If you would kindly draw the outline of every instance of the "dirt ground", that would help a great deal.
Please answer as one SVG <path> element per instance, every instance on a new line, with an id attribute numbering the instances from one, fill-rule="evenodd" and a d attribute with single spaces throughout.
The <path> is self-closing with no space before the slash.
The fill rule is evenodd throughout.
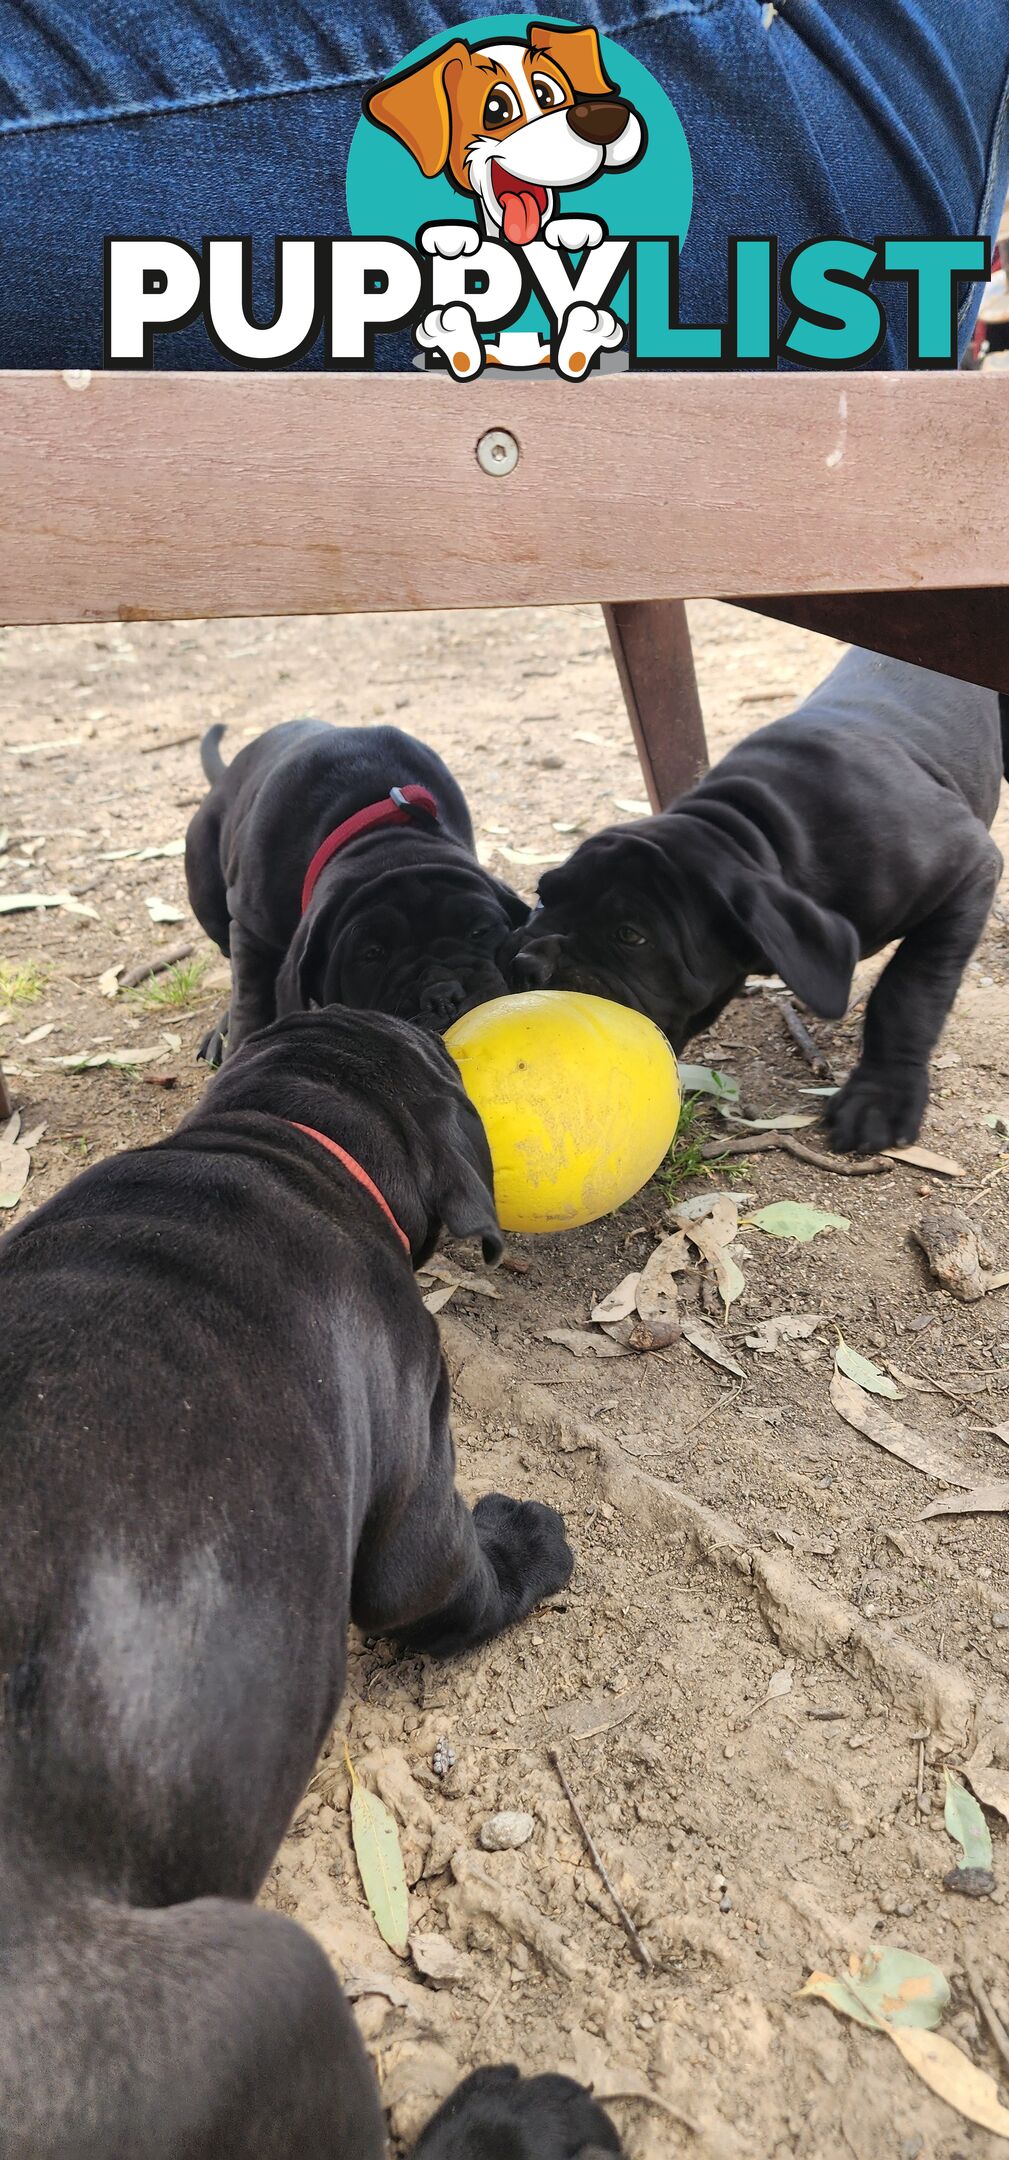
<path id="1" fill-rule="evenodd" d="M 1009 1293 L 962 1305 L 930 1280 L 910 1227 L 937 1204 L 965 1207 L 1009 1265 L 1009 1143 L 984 1118 L 1009 1109 L 1009 954 L 1001 896 L 937 1056 L 925 1142 L 964 1167 L 955 1182 L 895 1164 L 883 1175 L 842 1177 L 773 1150 L 678 1183 L 671 1205 L 711 1188 L 806 1201 L 850 1220 L 807 1246 L 741 1230 L 745 1290 L 724 1323 L 698 1270 L 681 1277 L 683 1311 L 711 1327 L 744 1376 L 714 1367 L 684 1339 L 652 1355 L 575 1358 L 549 1331 L 587 1328 L 591 1308 L 669 1229 L 667 1194 L 655 1183 L 612 1219 L 563 1238 L 513 1241 L 514 1268 L 456 1290 L 441 1319 L 455 1384 L 461 1476 L 468 1493 L 500 1487 L 562 1506 L 579 1556 L 572 1588 L 513 1635 L 447 1669 L 356 1642 L 345 1712 L 268 1883 L 267 1898 L 317 1931 L 354 1996 L 398 2140 L 408 2139 L 461 2072 L 489 2058 L 573 2069 L 609 2098 L 632 2160 L 834 2160 L 994 2160 L 1009 2147 L 934 2097 L 887 2040 L 795 1995 L 812 1968 L 843 1972 L 849 1954 L 892 1943 L 935 1959 L 953 1986 L 945 2028 L 972 2062 L 1009 2083 L 968 1981 L 965 1959 L 1009 2024 L 1006 1819 L 990 1812 L 997 1892 L 974 1902 L 942 1887 L 957 1856 L 943 1826 L 944 1771 L 980 1754 L 1009 1771 L 1009 1519 L 1004 1513 L 919 1520 L 944 1488 L 851 1430 L 828 1397 L 838 1326 L 854 1349 L 908 1376 L 891 1413 L 940 1446 L 977 1486 L 1009 1477 L 1006 1445 L 987 1428 L 1009 1419 Z M 201 791 L 196 738 L 212 720 L 228 722 L 225 754 L 265 725 L 309 712 L 341 723 L 391 719 L 432 741 L 464 781 L 486 856 L 524 891 L 587 830 L 645 806 L 600 615 L 569 611 L 8 631 L 0 636 L 0 892 L 70 893 L 92 911 L 3 915 L 0 961 L 37 967 L 28 1002 L 0 993 L 0 1048 L 26 1131 L 44 1121 L 21 1213 L 101 1154 L 164 1133 L 200 1091 L 195 1045 L 226 999 L 222 964 L 191 926 L 179 855 L 108 857 L 179 841 Z M 830 643 L 707 603 L 691 609 L 712 756 L 793 703 L 830 665 Z M 690 1056 L 734 1075 L 751 1116 L 815 1109 L 814 1082 L 767 992 L 735 1004 Z M 402 1964 L 382 1944 L 363 1901 L 348 1835 L 344 1737 L 363 1781 L 382 1793 L 402 1825 L 417 1959 Z M 190 937 L 203 968 L 109 999 L 98 978 Z M 650 1961 L 642 1968 L 585 1849 L 547 1751 L 553 1746 Z M 745 1346 L 758 1321 L 785 1312 L 823 1315 L 817 1332 L 767 1355 Z M 499 1809 L 528 1811 L 536 1827 L 520 1849 L 483 1852 L 479 1829 Z M 855 1056 L 858 1010 L 816 1039 L 840 1075 Z M 72 1073 L 52 1061 L 92 1050 L 129 1053 L 127 1066 Z M 444 1986 L 423 1977 L 434 1936 L 454 1953 Z M 479 1264 L 461 1247 L 446 1264 L 473 1277 Z"/>

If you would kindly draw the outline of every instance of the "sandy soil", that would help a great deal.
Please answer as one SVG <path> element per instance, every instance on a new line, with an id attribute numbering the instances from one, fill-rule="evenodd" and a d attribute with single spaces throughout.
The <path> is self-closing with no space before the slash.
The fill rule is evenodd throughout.
<path id="1" fill-rule="evenodd" d="M 580 1562 L 571 1590 L 516 1634 L 449 1669 L 356 1643 L 342 1722 L 280 1856 L 266 1895 L 318 1931 L 354 1994 L 398 2139 L 409 2137 L 461 2071 L 492 2057 L 573 2068 L 611 2099 L 632 2159 L 995 2160 L 1008 2146 L 935 2099 L 888 2042 L 795 1995 L 811 1968 L 841 1972 L 849 1953 L 894 1943 L 934 1958 L 954 1990 L 946 2028 L 971 2060 L 997 2076 L 1000 2063 L 966 1980 L 964 1950 L 1008 2023 L 1006 1822 L 990 1813 L 998 1890 L 974 1903 L 942 1887 L 956 1856 L 942 1825 L 943 1767 L 963 1765 L 980 1739 L 1009 1770 L 1009 1535 L 1005 1514 L 918 1520 L 943 1487 L 860 1438 L 830 1406 L 836 1328 L 855 1349 L 910 1376 L 891 1412 L 945 1450 L 978 1485 L 1009 1476 L 1005 1444 L 984 1428 L 1009 1419 L 1009 1293 L 964 1306 L 930 1281 L 910 1228 L 935 1205 L 965 1206 L 1009 1265 L 1006 1141 L 983 1121 L 1009 1106 L 1009 957 L 1001 897 L 937 1056 L 925 1142 L 964 1167 L 955 1183 L 896 1164 L 882 1176 L 844 1178 L 772 1151 L 728 1163 L 717 1184 L 768 1200 L 796 1198 L 847 1216 L 851 1227 L 801 1247 L 742 1230 L 744 1291 L 725 1324 L 700 1270 L 681 1278 L 684 1316 L 705 1319 L 744 1376 L 713 1367 L 685 1339 L 651 1355 L 577 1359 L 548 1333 L 586 1327 L 593 1302 L 642 1259 L 704 1177 L 649 1188 L 615 1218 L 560 1240 L 515 1240 L 516 1269 L 456 1290 L 442 1320 L 455 1380 L 461 1477 L 472 1495 L 493 1486 L 550 1499 L 566 1511 Z M 485 853 L 525 891 L 590 828 L 645 806 L 600 616 L 587 610 L 6 632 L 0 636 L 0 892 L 70 892 L 93 911 L 3 916 L 0 961 L 42 971 L 31 1003 L 0 996 L 0 1049 L 26 1129 L 45 1121 L 22 1212 L 98 1156 L 166 1131 L 203 1084 L 192 1054 L 227 984 L 219 958 L 191 928 L 179 856 L 106 858 L 178 841 L 201 791 L 196 738 L 213 719 L 229 723 L 225 752 L 270 723 L 308 712 L 342 722 L 393 719 L 435 743 L 466 785 Z M 829 643 L 708 603 L 691 610 L 713 756 L 794 702 L 830 665 Z M 344 1735 L 361 1776 L 383 1794 L 401 1823 L 419 1962 L 400 1963 L 382 1946 L 363 1901 L 348 1838 Z M 809 1109 L 811 1077 L 768 994 L 734 1006 L 692 1056 L 734 1074 L 750 1115 Z M 147 991 L 105 998 L 98 977 L 193 936 L 202 979 L 163 978 L 179 999 L 150 1010 Z M 587 1856 L 547 1751 L 553 1745 L 651 1961 L 642 1969 Z M 824 1315 L 816 1334 L 766 1355 L 745 1346 L 756 1322 L 784 1311 Z M 496 1809 L 528 1810 L 536 1829 L 520 1850 L 484 1853 L 479 1828 Z M 817 1040 L 842 1075 L 857 1043 L 858 1011 Z M 51 1060 L 101 1049 L 133 1053 L 128 1067 L 70 1073 Z M 447 1986 L 422 1976 L 432 1935 L 457 1953 Z M 445 1777 L 431 1767 L 440 1740 L 457 1758 Z M 177 910 L 179 921 L 153 924 L 148 899 Z M 457 1249 L 447 1264 L 472 1276 L 475 1255 Z"/>

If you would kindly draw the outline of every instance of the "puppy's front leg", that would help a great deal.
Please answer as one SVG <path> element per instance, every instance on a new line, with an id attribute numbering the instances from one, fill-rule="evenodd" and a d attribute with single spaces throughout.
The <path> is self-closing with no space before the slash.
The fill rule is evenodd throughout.
<path id="1" fill-rule="evenodd" d="M 230 949 L 232 972 L 232 996 L 228 1017 L 224 1056 L 231 1057 L 246 1037 L 271 1023 L 276 1017 L 276 977 L 279 961 L 278 954 L 260 943 L 233 917 L 230 928 Z"/>
<path id="2" fill-rule="evenodd" d="M 890 1146 L 909 1145 L 916 1139 L 928 1101 L 928 1063 L 955 998 L 966 965 L 984 929 L 1002 866 L 999 852 L 985 834 L 984 848 L 970 875 L 941 908 L 910 932 L 882 973 L 867 1004 L 861 1059 L 842 1088 L 825 1110 L 834 1148 L 841 1152 L 872 1153 Z"/>
<path id="3" fill-rule="evenodd" d="M 566 1586 L 575 1563 L 560 1515 L 552 1507 L 496 1494 L 485 1495 L 471 1512 L 455 1489 L 455 1457 L 449 1423 L 449 1385 L 443 1366 L 432 1405 L 430 1450 L 426 1471 L 410 1492 L 393 1492 L 385 1506 L 374 1511 L 357 1557 L 352 1588 L 352 1617 L 365 1632 L 394 1634 L 412 1646 L 438 1656 L 454 1655 L 490 1638 L 525 1617 L 537 1603 Z"/>

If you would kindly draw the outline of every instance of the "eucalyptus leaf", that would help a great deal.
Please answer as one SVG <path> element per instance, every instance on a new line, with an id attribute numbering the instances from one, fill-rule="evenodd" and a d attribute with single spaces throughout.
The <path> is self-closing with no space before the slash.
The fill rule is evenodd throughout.
<path id="1" fill-rule="evenodd" d="M 361 1882 L 369 1908 L 383 1939 L 396 1955 L 405 1958 L 409 1929 L 409 1896 L 398 1830 L 393 1816 L 380 1798 L 359 1783 L 348 1753 L 345 1759 L 351 1779 L 351 1831 Z"/>
<path id="2" fill-rule="evenodd" d="M 835 1353 L 835 1366 L 850 1379 L 869 1393 L 901 1401 L 900 1392 L 894 1381 L 881 1372 L 873 1362 L 850 1347 L 840 1336 Z"/>
<path id="3" fill-rule="evenodd" d="M 680 1085 L 684 1095 L 707 1094 L 724 1101 L 737 1101 L 739 1096 L 739 1083 L 731 1077 L 703 1065 L 680 1063 L 679 1068 Z"/>
<path id="4" fill-rule="evenodd" d="M 993 1858 L 992 1840 L 982 1810 L 976 1799 L 956 1777 L 945 1770 L 946 1793 L 944 1819 L 948 1834 L 961 1848 L 961 1867 L 991 1870 Z"/>
<path id="5" fill-rule="evenodd" d="M 786 1200 L 773 1203 L 744 1218 L 745 1225 L 756 1227 L 770 1236 L 793 1239 L 801 1243 L 808 1243 L 827 1230 L 835 1228 L 846 1231 L 850 1228 L 850 1218 L 822 1211 L 801 1203 Z"/>

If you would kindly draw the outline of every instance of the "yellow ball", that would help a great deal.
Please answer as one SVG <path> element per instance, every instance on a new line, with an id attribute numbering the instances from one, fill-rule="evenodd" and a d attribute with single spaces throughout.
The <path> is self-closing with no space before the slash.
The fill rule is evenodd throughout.
<path id="1" fill-rule="evenodd" d="M 445 1041 L 459 1069 L 465 1090 L 483 1118 L 494 1166 L 497 1210 L 503 1229 L 521 1232 L 555 1232 L 591 1222 L 618 1208 L 643 1186 L 662 1161 L 674 1137 L 681 1105 L 676 1059 L 661 1031 L 638 1011 L 583 993 L 546 990 L 501 997 L 465 1014 L 446 1032 Z"/>

